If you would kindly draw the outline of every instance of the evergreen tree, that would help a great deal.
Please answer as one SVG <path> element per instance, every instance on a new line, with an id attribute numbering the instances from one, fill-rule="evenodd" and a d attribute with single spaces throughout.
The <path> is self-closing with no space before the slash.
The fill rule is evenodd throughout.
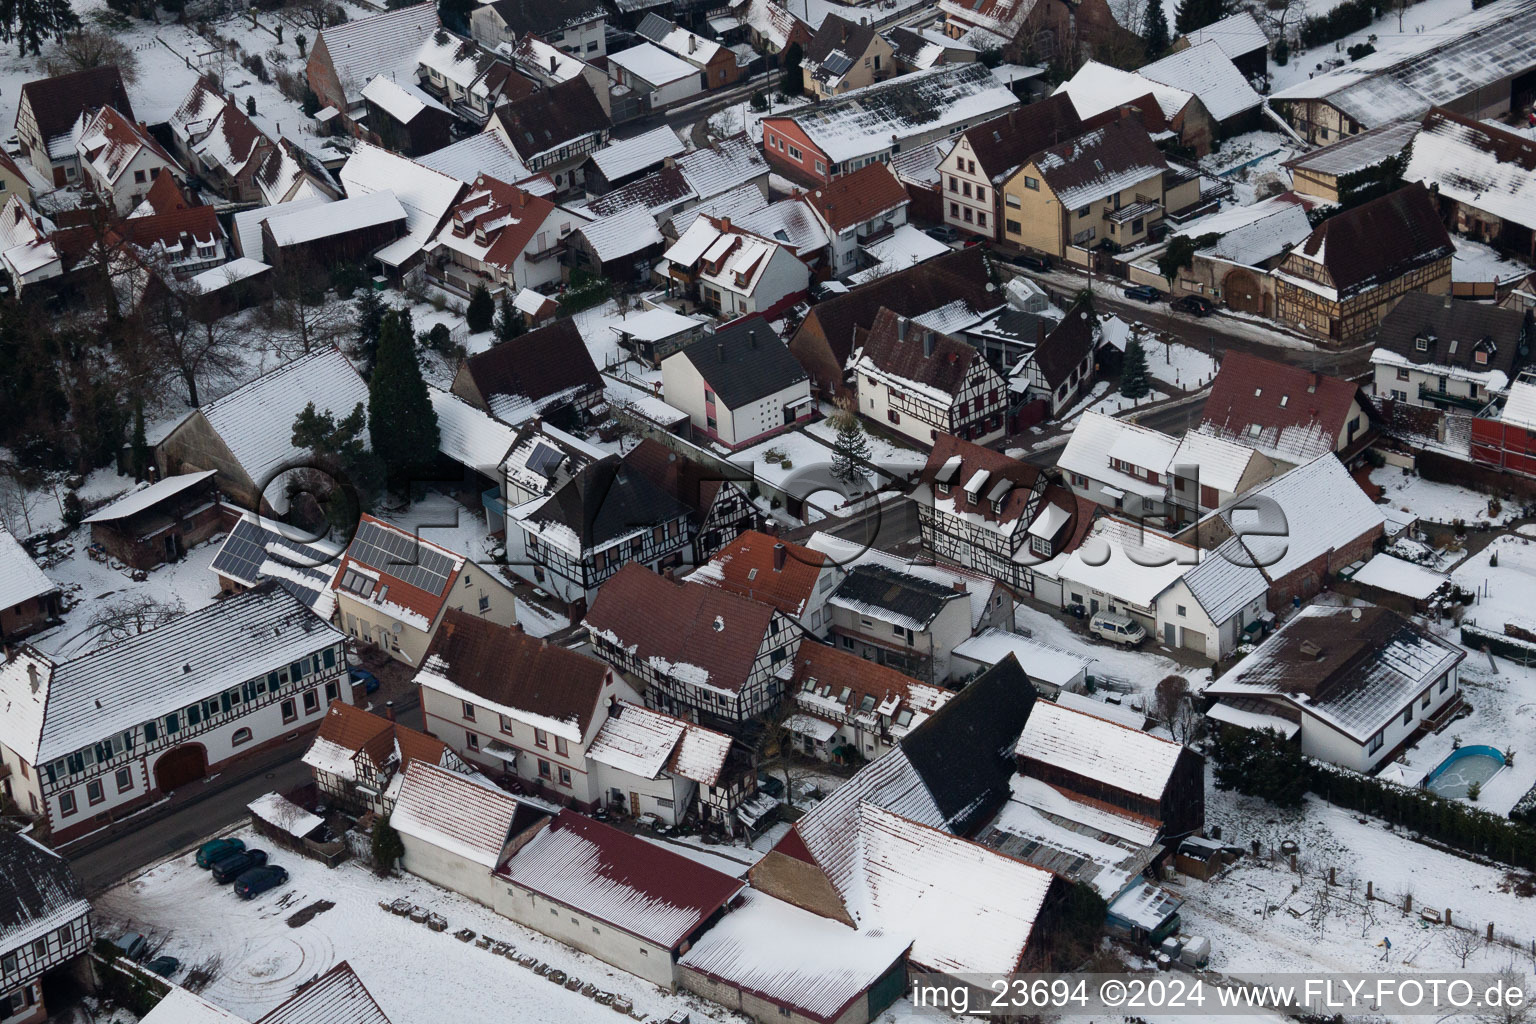
<path id="1" fill-rule="evenodd" d="M 338 420 L 329 413 L 318 413 L 312 401 L 296 418 L 291 437 L 294 447 L 311 451 L 321 471 L 331 478 L 325 482 L 325 493 L 315 494 L 316 499 L 323 501 L 327 521 L 340 532 L 347 532 L 355 524 L 361 512 L 371 508 L 380 487 L 381 472 L 376 458 L 363 439 L 367 424 L 365 406 L 358 402 L 348 415 Z"/>
<path id="2" fill-rule="evenodd" d="M 386 308 L 378 293 L 369 287 L 359 292 L 355 304 L 357 320 L 356 349 L 363 363 L 363 377 L 370 377 L 376 360 L 379 339 Z"/>
<path id="3" fill-rule="evenodd" d="M 142 401 L 135 402 L 132 439 L 131 444 L 131 470 L 137 483 L 143 481 L 148 473 L 150 450 L 146 436 Z"/>
<path id="4" fill-rule="evenodd" d="M 42 43 L 47 40 L 60 41 L 67 33 L 80 29 L 81 23 L 71 6 L 70 0 L 0 0 L 0 41 L 18 43 L 20 57 L 40 53 Z"/>
<path id="5" fill-rule="evenodd" d="M 1125 397 L 1135 400 L 1147 396 L 1151 390 L 1145 352 L 1138 336 L 1133 335 L 1127 342 L 1122 368 L 1120 393 Z"/>
<path id="6" fill-rule="evenodd" d="M 1176 28 L 1179 34 L 1187 34 L 1219 20 L 1225 16 L 1224 6 L 1222 0 L 1180 0 L 1176 14 Z"/>
<path id="7" fill-rule="evenodd" d="M 841 404 L 833 419 L 838 432 L 833 445 L 832 475 L 847 484 L 864 481 L 863 465 L 868 463 L 871 456 L 869 441 L 855 411 L 849 405 Z"/>
<path id="8" fill-rule="evenodd" d="M 466 313 L 466 321 L 469 331 L 474 335 L 491 329 L 495 308 L 494 303 L 489 293 L 483 285 L 477 285 L 472 294 Z"/>
<path id="9" fill-rule="evenodd" d="M 521 313 L 515 308 L 510 292 L 505 292 L 501 298 L 497 316 L 494 327 L 499 341 L 508 341 L 523 333 L 524 325 Z"/>
<path id="10" fill-rule="evenodd" d="M 371 837 L 371 853 L 375 870 L 380 874 L 388 874 L 404 853 L 403 842 L 387 818 L 378 815 L 375 822 Z"/>
<path id="11" fill-rule="evenodd" d="M 1155 59 L 1164 53 L 1169 45 L 1168 23 L 1161 0 L 1149 0 L 1144 17 L 1144 38 L 1148 59 Z"/>
<path id="12" fill-rule="evenodd" d="M 1214 775 L 1218 788 L 1256 796 L 1283 807 L 1299 807 L 1308 787 L 1307 764 L 1298 746 L 1286 740 L 1272 729 L 1251 730 L 1225 726 L 1220 729 L 1213 747 Z"/>
<path id="13" fill-rule="evenodd" d="M 398 312 L 390 311 L 384 318 L 378 348 L 378 357 L 370 383 L 368 424 L 373 451 L 383 464 L 392 488 L 399 492 L 408 486 L 413 477 L 429 469 L 438 455 L 439 433 L 437 420 L 416 354 L 414 336 Z"/>
<path id="14" fill-rule="evenodd" d="M 803 74 L 802 70 L 803 50 L 799 43 L 791 43 L 783 52 L 781 83 L 781 91 L 788 96 L 799 96 L 803 91 Z"/>

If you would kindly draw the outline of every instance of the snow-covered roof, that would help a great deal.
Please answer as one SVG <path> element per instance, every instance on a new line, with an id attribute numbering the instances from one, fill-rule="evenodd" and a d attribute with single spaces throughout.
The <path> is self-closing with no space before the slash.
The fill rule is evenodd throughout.
<path id="1" fill-rule="evenodd" d="M 199 472 L 170 476 L 143 487 L 110 504 L 83 520 L 87 524 L 117 521 L 136 515 L 160 502 L 176 495 L 209 479 L 217 471 L 210 470 Z"/>
<path id="2" fill-rule="evenodd" d="M 631 138 L 614 142 L 593 154 L 590 158 L 608 182 L 614 182 L 654 166 L 659 166 L 666 158 L 680 156 L 687 149 L 674 130 L 664 124 L 654 129 Z"/>
<path id="3" fill-rule="evenodd" d="M 456 462 L 492 477 L 515 443 L 517 431 L 447 391 L 429 385 L 428 390 L 439 428 L 439 450 Z"/>
<path id="4" fill-rule="evenodd" d="M 1449 20 L 1430 31 L 1403 36 L 1377 52 L 1318 76 L 1301 80 L 1272 94 L 1271 101 L 1322 99 L 1368 129 L 1389 121 L 1419 118 L 1433 107 L 1451 105 L 1527 70 L 1536 40 L 1536 0 L 1498 0 Z"/>
<path id="5" fill-rule="evenodd" d="M 1193 94 L 1190 90 L 1169 85 L 1143 77 L 1136 72 L 1125 71 L 1090 59 L 1071 78 L 1056 88 L 1055 94 L 1066 93 L 1080 116 L 1085 120 L 1115 109 L 1148 94 L 1152 94 L 1164 119 L 1172 121 L 1189 102 Z"/>
<path id="6" fill-rule="evenodd" d="M 1510 384 L 1508 397 L 1499 418 L 1502 422 L 1536 431 L 1536 380 L 1523 376 Z"/>
<path id="7" fill-rule="evenodd" d="M 180 986 L 172 985 L 166 995 L 140 1020 L 140 1024 L 250 1024 L 246 1019 L 212 1003 Z"/>
<path id="8" fill-rule="evenodd" d="M 1165 535 L 1115 517 L 1103 517 L 1096 521 L 1080 546 L 1071 553 L 1059 571 L 1060 578 L 1106 594 L 1145 610 L 1198 559 L 1198 549 L 1174 541 Z"/>
<path id="9" fill-rule="evenodd" d="M 271 270 L 270 266 L 257 260 L 245 257 L 240 257 L 214 268 L 202 272 L 190 278 L 188 282 L 189 288 L 199 294 L 208 294 L 230 285 L 256 276 Z"/>
<path id="10" fill-rule="evenodd" d="M 868 86 L 782 116 L 792 121 L 836 164 L 874 153 L 887 151 L 916 135 L 957 132 L 1002 113 L 1019 103 L 1013 94 L 995 81 L 986 65 L 977 62 L 946 65 Z"/>
<path id="11" fill-rule="evenodd" d="M 247 587 L 254 587 L 268 579 L 273 579 L 327 621 L 334 607 L 334 594 L 330 588 L 343 547 L 323 537 L 314 537 L 304 531 L 277 520 L 268 519 L 248 510 L 232 528 L 210 566 L 212 572 Z"/>
<path id="12" fill-rule="evenodd" d="M 520 802 L 511 795 L 449 770 L 414 759 L 406 768 L 390 823 L 400 833 L 490 869 L 497 868 Z"/>
<path id="13" fill-rule="evenodd" d="M 806 204 L 798 199 L 783 199 L 732 221 L 745 229 L 766 238 L 771 238 L 790 246 L 800 255 L 807 256 L 825 248 L 828 243 L 828 237 L 821 224 Z"/>
<path id="14" fill-rule="evenodd" d="M 724 915 L 679 961 L 680 965 L 755 994 L 777 1005 L 790 1007 L 817 1020 L 836 1020 L 899 960 L 911 941 L 900 933 L 856 929 L 749 888 L 743 895 L 743 905 Z"/>
<path id="15" fill-rule="evenodd" d="M 324 823 L 324 819 L 302 808 L 277 792 L 268 792 L 247 804 L 247 809 L 267 823 L 281 829 L 296 838 L 301 838 Z"/>
<path id="16" fill-rule="evenodd" d="M 749 181 L 681 212 L 675 214 L 670 218 L 671 232 L 681 236 L 699 217 L 730 218 L 733 222 L 740 222 L 763 210 L 769 205 L 768 200 L 756 183 Z"/>
<path id="17" fill-rule="evenodd" d="M 1264 595 L 1268 589 L 1268 582 L 1236 538 L 1229 538 L 1214 549 L 1202 553 L 1200 564 L 1189 569 L 1182 577 L 1184 583 L 1200 606 L 1218 627 L 1227 622 L 1241 610 Z"/>
<path id="18" fill-rule="evenodd" d="M 1225 492 L 1236 493 L 1252 462 L 1262 457 L 1253 449 L 1224 438 L 1192 431 L 1186 433 L 1178 442 L 1166 465 L 1168 470 L 1187 477 L 1189 468 L 1198 470 L 1199 483 Z"/>
<path id="19" fill-rule="evenodd" d="M 1250 12 L 1244 10 L 1185 34 L 1184 38 L 1194 47 L 1207 42 L 1215 42 L 1230 60 L 1259 49 L 1268 49 L 1268 37 Z"/>
<path id="20" fill-rule="evenodd" d="M 1536 142 L 1505 130 L 1438 110 L 1425 119 L 1423 127 L 1412 142 L 1404 178 L 1438 188 L 1440 196 L 1472 207 L 1509 222 L 1530 227 L 1536 226 Z"/>
<path id="21" fill-rule="evenodd" d="M 392 191 L 381 191 L 351 197 L 316 208 L 297 212 L 281 211 L 265 220 L 267 227 L 271 232 L 274 243 L 281 248 L 406 220 L 406 212 Z"/>
<path id="22" fill-rule="evenodd" d="M 315 47 L 323 44 L 348 102 L 354 102 L 363 87 L 379 75 L 415 76 L 419 48 L 441 27 L 435 4 L 424 3 L 389 11 L 325 28 L 315 41 Z"/>
<path id="23" fill-rule="evenodd" d="M 412 160 L 368 143 L 360 142 L 341 170 L 339 176 L 347 195 L 351 197 L 386 191 L 394 193 L 406 215 L 406 235 L 375 254 L 378 259 L 391 266 L 399 266 L 423 248 L 446 215 L 463 188 L 464 183 L 449 175 L 428 168 Z"/>
<path id="24" fill-rule="evenodd" d="M 425 156 L 418 157 L 416 162 L 423 167 L 449 176 L 469 185 L 482 175 L 501 181 L 516 184 L 529 177 L 530 171 L 501 135 L 493 131 L 485 131 L 468 137 Z"/>
<path id="25" fill-rule="evenodd" d="M 721 45 L 667 20 L 659 15 L 652 13 L 643 18 L 636 30 L 640 36 L 700 67 L 707 65 L 722 49 Z"/>
<path id="26" fill-rule="evenodd" d="M 1418 120 L 1388 121 L 1367 131 L 1344 138 L 1339 141 L 1286 162 L 1283 166 L 1336 177 L 1378 165 L 1385 160 L 1399 155 L 1420 131 L 1421 125 Z"/>
<path id="27" fill-rule="evenodd" d="M 910 224 L 903 224 L 896 227 L 895 231 L 876 242 L 864 247 L 866 257 L 875 261 L 874 265 L 849 277 L 850 284 L 857 284 L 904 269 L 951 251 L 948 246 Z M 914 322 L 923 322 L 927 327 L 931 313 L 914 319 Z"/>
<path id="28" fill-rule="evenodd" d="M 303 211 L 311 211 L 334 200 L 327 196 L 316 196 L 277 204 L 261 206 L 238 212 L 233 216 L 234 235 L 240 251 L 244 257 L 257 261 L 265 261 L 264 238 L 261 228 L 264 222 L 270 218 L 284 216 Z"/>
<path id="29" fill-rule="evenodd" d="M 371 80 L 362 92 L 362 96 L 400 123 L 408 124 L 425 110 L 433 110 L 452 116 L 448 108 L 435 98 L 410 82 L 400 83 L 391 78 L 380 75 Z"/>
<path id="30" fill-rule="evenodd" d="M 1161 799 L 1184 747 L 1179 744 L 1130 727 L 1122 723 L 1046 701 L 1037 701 L 1014 750 L 1017 756 L 1038 761 L 1087 779 L 1155 801 Z"/>
<path id="31" fill-rule="evenodd" d="M 259 1019 L 255 1024 L 392 1024 L 347 962 L 343 960 L 304 986 L 294 995 Z"/>
<path id="32" fill-rule="evenodd" d="M 49 269 L 61 269 L 60 256 L 54 244 L 50 241 L 30 210 L 19 196 L 11 195 L 0 213 L 0 254 L 20 285 L 29 275 L 48 276 L 38 273 Z"/>
<path id="33" fill-rule="evenodd" d="M 576 229 L 587 241 L 600 262 L 604 263 L 637 253 L 651 246 L 658 246 L 665 242 L 650 211 L 637 207 L 632 207 L 585 224 Z"/>
<path id="34" fill-rule="evenodd" d="M 345 634 L 313 614 L 286 591 L 273 585 L 232 596 L 110 645 L 57 664 L 35 656 L 18 656 L 0 668 L 0 741 L 32 764 L 44 764 L 95 742 L 183 708 L 321 652 L 345 640 Z M 28 667 L 36 669 L 40 685 L 33 690 Z M 141 684 L 148 676 L 158 680 L 152 688 Z"/>
<path id="35" fill-rule="evenodd" d="M 1449 576 L 1415 563 L 1383 553 L 1375 556 L 1351 577 L 1355 582 L 1404 595 L 1417 600 L 1426 600 L 1449 582 Z"/>
<path id="36" fill-rule="evenodd" d="M 650 42 L 643 42 L 635 46 L 606 55 L 608 62 L 622 69 L 630 75 L 658 88 L 664 85 L 690 78 L 697 78 L 700 73 L 698 68 Z"/>
<path id="37" fill-rule="evenodd" d="M 1064 208 L 1076 209 L 1134 187 L 1154 177 L 1160 179 L 1168 164 L 1138 121 L 1127 117 L 1046 150 L 1034 157 L 1034 163 Z"/>
<path id="38" fill-rule="evenodd" d="M 1261 99 L 1216 41 L 1207 41 L 1171 54 L 1139 69 L 1138 74 L 1151 81 L 1191 93 L 1198 97 L 1214 120 L 1223 121 L 1259 107 Z"/>
<path id="39" fill-rule="evenodd" d="M 1264 696 L 1284 699 L 1303 714 L 1314 716 L 1361 743 L 1399 717 L 1404 705 L 1410 703 L 1466 656 L 1466 652 L 1386 608 L 1371 605 L 1346 607 L 1313 604 L 1300 610 L 1293 618 L 1219 678 L 1208 685 L 1204 693 L 1218 697 Z"/>
<path id="40" fill-rule="evenodd" d="M 733 229 L 731 233 L 721 235 L 705 253 L 706 262 L 721 261 L 717 269 L 700 271 L 699 278 L 729 292 L 752 295 L 780 247 L 777 243 L 747 234 L 738 233 Z"/>
<path id="41" fill-rule="evenodd" d="M 500 873 L 513 883 L 665 949 L 674 949 L 744 887 L 744 883 L 692 859 L 577 813 L 565 810 L 512 856 Z"/>
<path id="42" fill-rule="evenodd" d="M 940 565 L 905 559 L 877 548 L 838 537 L 828 532 L 820 531 L 813 534 L 805 543 L 807 547 L 829 556 L 847 571 L 861 565 L 886 567 L 904 575 L 935 583 L 954 591 L 963 592 L 969 599 L 972 631 L 976 631 L 992 605 L 993 596 L 999 584 L 990 577 Z"/>
<path id="43" fill-rule="evenodd" d="M 1040 680 L 1057 687 L 1067 686 L 1084 673 L 1091 661 L 1073 653 L 1013 632 L 992 628 L 966 640 L 954 648 L 953 654 L 986 665 L 994 665 L 1011 654 L 1015 655 L 1032 680 Z"/>
<path id="44" fill-rule="evenodd" d="M 1277 714 L 1268 714 L 1236 707 L 1223 701 L 1216 701 L 1206 712 L 1206 717 L 1212 720 L 1250 730 L 1273 729 L 1286 739 L 1292 739 L 1300 730 L 1300 723 L 1288 719 Z"/>
<path id="45" fill-rule="evenodd" d="M 643 342 L 656 342 L 698 329 L 703 321 L 681 314 L 667 306 L 658 306 L 623 318 L 609 325 L 609 329 L 616 334 Z"/>
<path id="46" fill-rule="evenodd" d="M 620 700 L 613 708 L 589 746 L 587 756 L 593 760 L 643 779 L 657 779 L 664 770 L 707 786 L 718 781 L 732 742 L 730 737 L 679 718 Z"/>
<path id="47" fill-rule="evenodd" d="M 1146 471 L 1164 475 L 1179 445 L 1177 440 L 1156 430 L 1090 410 L 1081 416 L 1057 461 L 1059 468 L 1137 495 L 1160 500 L 1165 496 L 1165 487 L 1111 466 L 1110 459 L 1115 458 Z"/>
<path id="48" fill-rule="evenodd" d="M 1221 236 L 1200 253 L 1205 256 L 1247 266 L 1256 266 L 1277 256 L 1306 239 L 1312 230 L 1304 205 L 1288 193 L 1245 206 L 1234 206 L 1181 225 L 1175 234 L 1197 239 L 1209 234 Z"/>
<path id="49" fill-rule="evenodd" d="M 1220 513 L 1234 531 L 1243 534 L 1242 544 L 1270 580 L 1277 580 L 1302 567 L 1324 553 L 1339 549 L 1385 524 L 1380 508 L 1364 493 L 1336 456 L 1329 452 L 1273 480 L 1254 491 L 1249 499 L 1239 498 Z"/>
<path id="50" fill-rule="evenodd" d="M 25 549 L 4 527 L 0 525 L 0 608 L 10 609 L 36 597 L 59 590 L 58 584 L 53 583 L 34 562 Z"/>
<path id="51" fill-rule="evenodd" d="M 368 387 L 340 350 L 329 348 L 300 357 L 247 384 L 199 410 L 255 484 L 266 485 L 276 471 L 309 458 L 307 451 L 293 446 L 292 435 L 294 420 L 312 402 L 317 412 L 328 412 L 339 418 L 349 415 L 358 404 L 368 405 Z"/>

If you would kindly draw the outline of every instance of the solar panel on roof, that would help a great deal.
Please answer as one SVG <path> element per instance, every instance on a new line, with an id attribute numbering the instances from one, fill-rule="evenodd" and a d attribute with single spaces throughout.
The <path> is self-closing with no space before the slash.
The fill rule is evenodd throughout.
<path id="1" fill-rule="evenodd" d="M 252 583 L 260 579 L 260 568 L 266 558 L 265 535 L 267 531 L 249 520 L 242 519 L 232 530 L 212 564 L 213 571 L 244 582 Z"/>
<path id="2" fill-rule="evenodd" d="M 539 442 L 527 459 L 529 469 L 547 478 L 551 478 L 565 458 L 565 454 L 550 446 Z"/>
<path id="3" fill-rule="evenodd" d="M 376 523 L 366 522 L 360 524 L 349 549 L 349 555 L 377 570 L 386 572 L 405 583 L 435 595 L 441 594 L 453 569 L 453 561 L 443 553 L 419 544 L 415 539 L 382 527 Z"/>

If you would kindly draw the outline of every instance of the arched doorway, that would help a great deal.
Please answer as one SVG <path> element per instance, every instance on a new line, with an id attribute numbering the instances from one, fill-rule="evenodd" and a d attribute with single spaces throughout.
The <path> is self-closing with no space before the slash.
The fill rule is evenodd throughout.
<path id="1" fill-rule="evenodd" d="M 204 778 L 207 773 L 207 758 L 205 748 L 200 744 L 191 743 L 178 746 L 168 751 L 159 758 L 154 769 L 156 788 L 163 792 L 169 792 L 189 782 Z"/>
<path id="2" fill-rule="evenodd" d="M 1239 268 L 1231 271 L 1224 278 L 1222 284 L 1223 297 L 1228 307 L 1238 311 L 1262 316 L 1264 302 L 1260 284 L 1256 276 L 1248 270 Z"/>

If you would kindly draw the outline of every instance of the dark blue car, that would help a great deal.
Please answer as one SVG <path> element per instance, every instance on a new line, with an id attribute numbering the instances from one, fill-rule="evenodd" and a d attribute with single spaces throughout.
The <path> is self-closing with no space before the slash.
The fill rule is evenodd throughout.
<path id="1" fill-rule="evenodd" d="M 1147 302 L 1155 302 L 1163 299 L 1163 293 L 1158 289 L 1148 285 L 1133 285 L 1123 289 L 1123 293 L 1127 298 L 1136 299 Z"/>
<path id="2" fill-rule="evenodd" d="M 218 884 L 228 884 L 250 869 L 265 865 L 268 858 L 267 852 L 257 849 L 249 849 L 229 854 L 213 863 L 211 869 L 212 878 Z"/>
<path id="3" fill-rule="evenodd" d="M 240 898 L 248 900 L 286 883 L 289 877 L 287 871 L 279 866 L 266 865 L 247 870 L 235 880 L 234 891 Z"/>
<path id="4" fill-rule="evenodd" d="M 380 681 L 374 674 L 365 669 L 354 667 L 349 670 L 349 675 L 354 685 L 360 682 L 364 685 L 365 694 L 372 694 L 380 688 Z"/>

